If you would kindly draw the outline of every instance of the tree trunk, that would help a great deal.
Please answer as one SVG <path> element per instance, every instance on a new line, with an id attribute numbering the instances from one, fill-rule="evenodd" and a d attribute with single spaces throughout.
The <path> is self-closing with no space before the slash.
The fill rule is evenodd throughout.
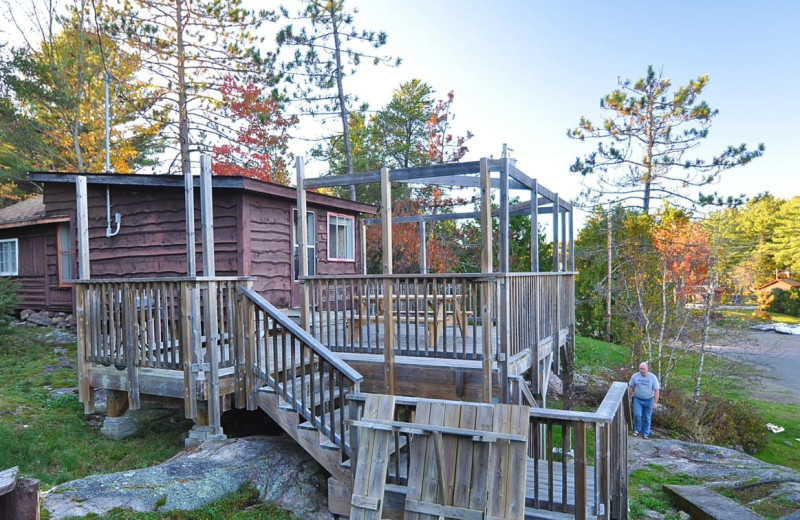
<path id="1" fill-rule="evenodd" d="M 342 80 L 341 53 L 338 29 L 338 23 L 336 19 L 336 12 L 335 2 L 328 3 L 331 19 L 331 23 L 335 48 L 336 70 L 335 72 L 337 87 L 339 106 L 343 129 L 343 135 L 347 169 L 348 174 L 354 173 L 354 169 L 351 144 L 349 132 L 349 119 L 345 99 Z M 350 185 L 350 200 L 356 200 L 356 196 L 355 185 Z"/>

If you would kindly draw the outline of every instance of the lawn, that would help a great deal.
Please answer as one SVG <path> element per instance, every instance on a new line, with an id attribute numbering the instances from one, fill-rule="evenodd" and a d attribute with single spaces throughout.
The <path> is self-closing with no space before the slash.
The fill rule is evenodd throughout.
<path id="1" fill-rule="evenodd" d="M 74 342 L 64 342 L 66 335 L 50 329 L 0 326 L 0 451 L 0 470 L 19 465 L 21 476 L 39 479 L 43 490 L 64 482 L 99 473 L 109 473 L 147 467 L 163 462 L 183 449 L 183 436 L 193 425 L 179 413 L 144 425 L 142 431 L 133 437 L 116 441 L 101 435 L 102 415 L 84 415 L 82 406 L 72 391 L 77 388 L 76 347 Z M 196 511 L 135 514 L 128 511 L 115 511 L 103 518 L 124 519 L 233 519 L 290 520 L 292 515 L 260 502 L 253 490 L 244 489 L 239 492 Z"/>

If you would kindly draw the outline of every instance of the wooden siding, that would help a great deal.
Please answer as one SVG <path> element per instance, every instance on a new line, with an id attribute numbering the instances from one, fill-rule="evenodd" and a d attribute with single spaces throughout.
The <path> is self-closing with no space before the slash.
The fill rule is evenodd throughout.
<path id="1" fill-rule="evenodd" d="M 111 213 L 121 213 L 122 219 L 119 234 L 113 237 L 106 237 L 106 194 L 104 186 L 90 185 L 88 192 L 89 233 L 91 274 L 92 278 L 168 276 L 185 276 L 187 271 L 183 191 L 174 187 L 111 185 Z M 292 307 L 293 265 L 292 215 L 296 203 L 289 199 L 231 189 L 214 189 L 214 228 L 216 275 L 221 276 L 255 276 L 254 289 L 277 307 Z M 327 258 L 328 208 L 309 205 L 316 215 L 317 269 L 319 274 L 357 274 L 360 270 L 360 235 L 355 235 L 356 259 L 352 262 L 329 262 Z M 78 235 L 74 226 L 75 210 L 75 189 L 72 183 L 51 183 L 45 185 L 45 207 L 48 215 L 69 215 L 73 220 L 73 237 Z M 197 273 L 202 275 L 200 204 L 197 190 L 195 220 L 197 235 Z M 57 265 L 54 257 L 53 264 L 57 278 Z M 356 217 L 354 229 L 358 229 L 358 218 Z"/>
<path id="2" fill-rule="evenodd" d="M 72 308 L 72 296 L 71 289 L 59 287 L 57 264 L 56 237 L 57 225 L 53 224 L 12 228 L 0 231 L 0 239 L 11 238 L 18 238 L 18 276 L 13 278 L 19 283 L 18 295 L 20 299 L 18 309 L 32 309 L 70 312 Z"/>

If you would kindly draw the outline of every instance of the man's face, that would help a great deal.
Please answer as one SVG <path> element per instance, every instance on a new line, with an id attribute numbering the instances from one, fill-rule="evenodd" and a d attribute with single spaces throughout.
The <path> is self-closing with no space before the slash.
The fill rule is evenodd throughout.
<path id="1" fill-rule="evenodd" d="M 648 366 L 644 363 L 639 366 L 639 371 L 641 375 L 646 376 L 648 375 L 649 371 Z"/>

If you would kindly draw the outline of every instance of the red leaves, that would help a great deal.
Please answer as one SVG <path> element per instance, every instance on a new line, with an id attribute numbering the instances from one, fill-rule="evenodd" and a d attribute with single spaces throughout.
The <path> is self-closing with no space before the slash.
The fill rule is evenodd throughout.
<path id="1" fill-rule="evenodd" d="M 214 160 L 212 168 L 213 173 L 217 175 L 243 176 L 286 185 L 290 185 L 290 176 L 287 166 L 287 160 L 292 156 L 288 152 L 288 129 L 297 122 L 296 117 L 284 118 L 277 99 L 262 96 L 262 90 L 251 83 L 241 86 L 228 76 L 224 81 L 221 91 L 231 119 L 242 123 L 235 139 L 238 146 L 233 144 L 218 145 L 213 147 Z"/>

